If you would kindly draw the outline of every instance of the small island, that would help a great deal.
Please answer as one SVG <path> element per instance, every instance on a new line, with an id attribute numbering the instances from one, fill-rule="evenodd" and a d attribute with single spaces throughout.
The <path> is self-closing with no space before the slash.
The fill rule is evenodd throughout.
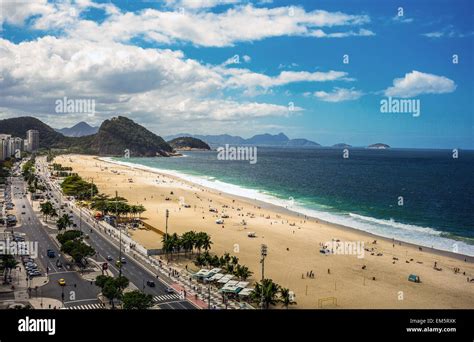
<path id="1" fill-rule="evenodd" d="M 377 143 L 375 144 L 370 145 L 366 148 L 371 149 L 386 149 L 390 148 L 390 146 L 386 144 L 381 143 Z"/>
<path id="2" fill-rule="evenodd" d="M 211 149 L 209 145 L 203 141 L 199 139 L 191 137 L 179 137 L 168 141 L 168 143 L 173 149 L 178 150 L 185 150 L 183 151 L 195 150 L 206 151 Z"/>
<path id="3" fill-rule="evenodd" d="M 348 148 L 352 147 L 351 145 L 344 143 L 338 143 L 331 146 L 334 148 Z"/>

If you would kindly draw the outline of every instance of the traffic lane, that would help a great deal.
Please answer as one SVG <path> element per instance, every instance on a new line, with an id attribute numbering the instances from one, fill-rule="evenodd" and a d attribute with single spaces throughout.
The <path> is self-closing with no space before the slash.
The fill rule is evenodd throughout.
<path id="1" fill-rule="evenodd" d="M 156 275 L 153 275 L 150 271 L 146 270 L 133 259 L 127 256 L 124 256 L 128 262 L 122 266 L 122 274 L 128 278 L 137 288 L 142 289 L 145 293 L 153 295 L 160 295 L 167 294 L 167 288 L 170 286 L 159 279 L 156 282 Z M 97 233 L 92 233 L 88 235 L 91 246 L 100 254 L 100 260 L 108 263 L 110 269 L 114 275 L 119 274 L 118 269 L 107 260 L 106 259 L 107 256 L 112 256 L 113 262 L 119 258 L 119 253 L 118 248 L 109 241 Z M 92 232 L 92 226 L 87 219 L 87 217 L 83 217 L 81 226 L 85 228 L 81 231 Z M 197 309 L 194 305 L 187 301 L 185 301 L 186 304 L 177 304 L 177 308 L 182 308 Z M 79 215 L 74 211 L 70 215 L 75 222 L 79 222 L 81 219 Z M 155 281 L 156 287 L 150 287 L 146 286 L 146 280 L 151 280 Z M 60 195 L 54 189 L 51 193 L 55 199 L 58 199 Z"/>
<path id="2" fill-rule="evenodd" d="M 65 296 L 64 301 L 77 300 L 97 300 L 97 296 L 100 292 L 100 288 L 96 286 L 94 282 L 88 281 L 80 277 L 79 273 L 72 271 L 67 272 L 62 272 L 54 273 L 49 275 L 49 283 L 42 288 L 42 296 L 54 298 L 61 300 L 63 291 Z M 61 279 L 65 279 L 66 286 L 62 286 L 57 282 Z"/>

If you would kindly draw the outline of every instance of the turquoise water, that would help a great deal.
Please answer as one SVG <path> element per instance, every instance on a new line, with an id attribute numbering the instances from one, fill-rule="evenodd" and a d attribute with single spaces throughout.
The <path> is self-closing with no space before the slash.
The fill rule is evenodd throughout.
<path id="1" fill-rule="evenodd" d="M 460 151 L 459 159 L 453 159 L 450 150 L 419 150 L 397 149 L 383 150 L 351 149 L 349 159 L 342 158 L 342 150 L 328 149 L 258 148 L 258 162 L 252 165 L 247 161 L 225 161 L 217 159 L 217 152 L 186 152 L 183 158 L 113 158 L 120 162 L 125 162 L 167 171 L 222 191 L 261 200 L 288 208 L 310 216 L 388 237 L 474 256 L 474 151 Z"/>

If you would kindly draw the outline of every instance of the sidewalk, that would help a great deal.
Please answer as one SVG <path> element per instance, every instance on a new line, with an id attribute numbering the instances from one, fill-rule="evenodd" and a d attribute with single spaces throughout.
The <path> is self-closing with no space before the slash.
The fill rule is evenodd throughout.
<path id="1" fill-rule="evenodd" d="M 145 256 L 136 249 L 130 248 L 129 240 L 134 241 L 128 236 L 126 240 L 122 233 L 122 253 L 133 258 L 152 273 L 156 277 L 159 273 L 159 280 L 173 288 L 180 294 L 185 290 L 186 292 L 186 299 L 198 308 L 203 309 L 208 308 L 208 294 L 207 286 L 200 284 L 196 281 L 192 280 L 192 274 L 187 271 L 185 276 L 181 275 L 184 270 L 175 265 L 166 263 L 166 261 L 161 261 L 161 266 L 158 260 L 150 256 Z M 96 232 L 104 237 L 118 248 L 120 243 L 118 231 L 116 228 L 102 221 L 97 222 L 89 211 L 76 206 L 75 201 L 69 201 L 70 205 L 69 208 L 78 214 L 82 214 L 82 219 L 93 227 Z M 211 287 L 210 306 L 213 308 L 225 309 L 226 305 L 223 302 L 222 296 L 215 288 Z M 227 299 L 227 309 L 238 309 L 243 308 L 241 304 L 235 301 Z M 56 191 L 60 191 L 58 185 L 54 183 L 53 187 Z"/>

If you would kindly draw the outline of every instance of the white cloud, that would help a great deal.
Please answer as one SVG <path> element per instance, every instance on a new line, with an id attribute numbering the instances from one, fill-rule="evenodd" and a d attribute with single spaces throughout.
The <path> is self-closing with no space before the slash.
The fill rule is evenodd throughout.
<path id="1" fill-rule="evenodd" d="M 229 76 L 226 82 L 227 87 L 237 88 L 258 89 L 256 88 L 268 89 L 274 87 L 283 86 L 291 83 L 302 82 L 317 82 L 340 81 L 353 81 L 354 79 L 350 78 L 346 72 L 330 70 L 326 72 L 316 71 L 318 72 L 296 71 L 284 71 L 276 76 L 270 76 L 263 74 L 253 72 L 247 69 L 239 68 L 232 68 L 230 69 L 221 69 L 220 71 L 225 75 Z"/>
<path id="2" fill-rule="evenodd" d="M 314 92 L 314 96 L 319 99 L 323 101 L 330 102 L 341 102 L 345 101 L 356 100 L 360 98 L 363 94 L 363 92 L 353 89 L 339 88 L 335 87 L 331 92 L 319 91 Z"/>
<path id="3" fill-rule="evenodd" d="M 94 99 L 96 103 L 96 113 L 93 119 L 99 121 L 117 113 L 132 114 L 151 127 L 170 127 L 183 124 L 183 120 L 194 123 L 194 128 L 201 126 L 209 126 L 209 122 L 230 121 L 236 122 L 271 116 L 287 116 L 292 114 L 285 105 L 226 98 L 224 92 L 233 76 L 226 73 L 226 69 L 220 66 L 204 65 L 195 60 L 186 58 L 182 52 L 165 49 L 148 49 L 112 42 L 94 42 L 47 36 L 34 41 L 16 44 L 0 38 L 0 93 L 0 113 L 29 113 L 41 118 L 47 118 L 56 125 L 66 125 L 80 121 L 80 114 L 76 115 L 54 113 L 55 101 L 65 96 L 72 99 Z M 291 78 L 284 82 L 295 82 L 298 78 Z M 293 112 L 304 110 L 298 107 Z M 254 74 L 266 78 L 265 74 Z"/>
<path id="4" fill-rule="evenodd" d="M 409 18 L 404 16 L 395 15 L 392 19 L 394 22 L 403 23 L 411 23 L 415 20 L 413 18 Z"/>
<path id="5" fill-rule="evenodd" d="M 393 86 L 386 89 L 385 96 L 404 97 L 412 97 L 425 94 L 441 94 L 454 92 L 457 86 L 454 81 L 446 77 L 420 72 L 415 70 L 409 73 L 408 73 L 402 78 L 394 79 Z"/>
<path id="6" fill-rule="evenodd" d="M 228 5 L 237 4 L 243 2 L 240 0 L 164 0 L 167 6 L 175 8 L 199 9 L 217 7 L 215 6 Z"/>
<path id="7" fill-rule="evenodd" d="M 126 42 L 135 37 L 140 37 L 155 42 L 169 44 L 176 42 L 189 42 L 198 46 L 210 46 L 217 47 L 232 46 L 238 42 L 247 42 L 282 36 L 296 36 L 322 38 L 340 38 L 352 36 L 370 36 L 375 34 L 371 31 L 362 27 L 355 31 L 349 28 L 370 23 L 370 18 L 366 15 L 353 15 L 340 12 L 331 12 L 320 10 L 306 12 L 302 7 L 294 6 L 268 8 L 258 7 L 248 4 L 230 8 L 224 11 L 214 13 L 205 10 L 193 11 L 184 11 L 145 9 L 138 12 L 122 12 L 112 4 L 98 4 L 88 0 L 72 3 L 68 1 L 51 4 L 41 0 L 38 6 L 7 7 L 7 16 L 2 18 L 16 24 L 20 24 L 33 15 L 38 15 L 32 22 L 32 27 L 36 29 L 62 29 L 72 37 L 91 40 L 114 40 L 120 42 Z M 108 15 L 102 23 L 81 19 L 80 14 L 89 7 L 102 8 Z M 206 5 L 207 1 L 197 1 L 194 6 Z M 326 32 L 334 27 L 339 27 L 337 32 Z"/>
<path id="8" fill-rule="evenodd" d="M 467 32 L 463 33 L 456 30 L 451 25 L 441 30 L 420 34 L 423 36 L 430 38 L 461 38 L 468 37 L 474 35 L 474 31 Z"/>

